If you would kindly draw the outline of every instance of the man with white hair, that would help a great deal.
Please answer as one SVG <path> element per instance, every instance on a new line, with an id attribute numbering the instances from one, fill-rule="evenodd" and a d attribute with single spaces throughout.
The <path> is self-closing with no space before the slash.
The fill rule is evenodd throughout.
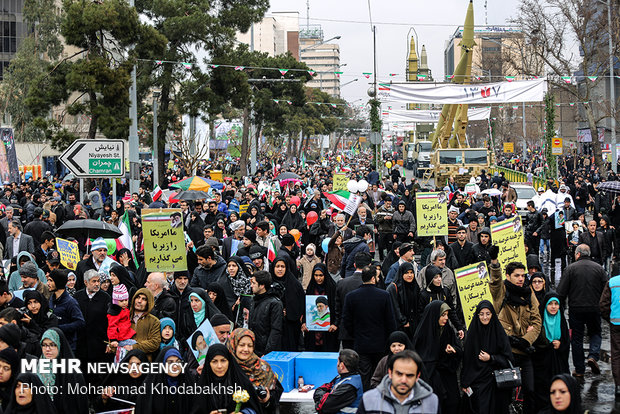
<path id="1" fill-rule="evenodd" d="M 353 237 L 353 233 L 351 229 L 347 227 L 346 222 L 346 218 L 344 214 L 340 213 L 334 217 L 334 222 L 330 224 L 328 235 L 331 238 L 337 230 L 343 236 L 343 241 L 347 240 Z"/>
<path id="2" fill-rule="evenodd" d="M 174 298 L 167 289 L 168 285 L 165 274 L 159 272 L 155 272 L 149 274 L 145 283 L 145 287 L 153 294 L 156 303 L 150 313 L 160 319 L 165 317 L 174 318 L 176 314 L 176 302 Z"/>
<path id="3" fill-rule="evenodd" d="M 83 280 L 85 288 L 76 292 L 74 298 L 78 303 L 83 315 L 85 322 L 85 328 L 78 330 L 77 344 L 76 349 L 76 355 L 83 363 L 90 362 L 101 362 L 106 361 L 107 357 L 106 353 L 107 331 L 108 324 L 107 313 L 111 300 L 110 296 L 104 291 L 100 289 L 100 276 L 98 272 L 92 268 L 84 272 Z M 87 379 L 92 379 L 87 376 Z"/>

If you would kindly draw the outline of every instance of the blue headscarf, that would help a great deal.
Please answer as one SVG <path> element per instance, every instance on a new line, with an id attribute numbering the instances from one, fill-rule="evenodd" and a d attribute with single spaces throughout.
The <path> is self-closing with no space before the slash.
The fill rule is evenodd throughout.
<path id="1" fill-rule="evenodd" d="M 556 301 L 559 305 L 561 303 L 557 297 L 551 297 L 547 302 L 545 306 L 544 315 L 544 323 L 545 333 L 547 338 L 550 342 L 561 339 L 561 317 L 560 310 L 554 315 L 548 314 L 547 307 L 552 301 Z"/>
<path id="2" fill-rule="evenodd" d="M 190 303 L 191 305 L 191 298 L 193 297 L 199 300 L 202 304 L 201 310 L 197 312 L 193 311 L 193 308 L 192 310 L 197 329 L 201 324 L 204 321 L 206 312 L 206 304 L 204 300 L 197 294 L 195 293 L 191 293 L 189 297 Z"/>
<path id="3" fill-rule="evenodd" d="M 160 350 L 168 346 L 175 346 L 173 347 L 178 348 L 177 340 L 175 339 L 176 335 L 176 325 L 174 321 L 169 317 L 165 317 L 160 320 L 160 332 L 163 332 L 164 328 L 170 326 L 173 331 L 173 336 L 168 342 L 164 342 L 163 338 L 162 336 L 162 341 L 160 345 Z"/>
<path id="4" fill-rule="evenodd" d="M 172 356 L 176 356 L 180 361 L 184 361 L 178 349 L 174 348 L 170 348 L 165 352 L 163 362 L 166 363 L 167 359 Z M 177 377 L 172 377 L 168 375 L 166 375 L 167 382 L 169 386 L 177 387 L 175 386 L 177 386 L 179 382 L 179 378 Z"/>

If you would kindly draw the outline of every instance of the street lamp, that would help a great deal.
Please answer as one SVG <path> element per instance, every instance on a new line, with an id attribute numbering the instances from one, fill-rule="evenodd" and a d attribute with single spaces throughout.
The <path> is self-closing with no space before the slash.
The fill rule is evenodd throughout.
<path id="1" fill-rule="evenodd" d="M 152 161 L 153 169 L 153 188 L 159 184 L 159 171 L 158 148 L 158 139 L 157 130 L 158 126 L 157 117 L 157 113 L 158 99 L 162 93 L 158 90 L 152 92 L 153 98 L 153 154 Z"/>
<path id="2" fill-rule="evenodd" d="M 341 89 L 345 86 L 349 85 L 350 84 L 359 80 L 358 78 L 355 79 L 350 81 L 345 83 L 346 84 L 341 85 L 340 88 Z"/>
<path id="3" fill-rule="evenodd" d="M 327 40 L 319 42 L 305 48 L 304 48 L 299 51 L 301 53 L 307 50 L 315 48 L 319 46 L 327 43 L 331 41 L 332 40 L 337 40 L 341 39 L 341 36 L 339 35 L 337 36 L 335 36 Z"/>
<path id="4" fill-rule="evenodd" d="M 522 123 L 523 145 L 523 160 L 525 161 L 527 154 L 526 132 L 525 109 L 525 100 L 522 103 Z M 517 50 L 515 47 L 508 46 L 503 44 L 503 43 L 491 38 L 487 37 L 481 37 L 482 40 L 490 41 L 508 49 Z M 519 47 L 519 53 L 520 51 L 522 61 L 521 62 L 524 66 L 525 59 L 524 57 L 525 55 L 522 47 Z M 501 55 L 501 48 L 500 53 Z"/>

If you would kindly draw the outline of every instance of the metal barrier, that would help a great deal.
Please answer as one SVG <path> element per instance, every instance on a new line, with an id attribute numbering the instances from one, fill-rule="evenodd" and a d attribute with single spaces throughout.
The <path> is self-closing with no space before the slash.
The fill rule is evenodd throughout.
<path id="1" fill-rule="evenodd" d="M 489 172 L 493 173 L 497 172 L 498 174 L 503 172 L 505 177 L 509 182 L 518 183 L 528 183 L 527 174 L 522 172 L 517 171 L 503 167 L 495 166 L 489 168 Z M 531 184 L 535 189 L 542 187 L 546 189 L 547 183 L 545 179 L 538 177 L 533 177 Z"/>

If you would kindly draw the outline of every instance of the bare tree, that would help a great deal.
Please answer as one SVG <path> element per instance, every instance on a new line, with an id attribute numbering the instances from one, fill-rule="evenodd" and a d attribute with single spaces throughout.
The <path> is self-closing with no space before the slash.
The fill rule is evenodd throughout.
<path id="1" fill-rule="evenodd" d="M 525 35 L 523 49 L 527 51 L 526 56 L 535 56 L 543 61 L 551 85 L 564 90 L 583 106 L 582 121 L 587 123 L 592 139 L 592 148 L 596 165 L 603 176 L 607 175 L 602 155 L 602 151 L 598 141 L 597 123 L 610 115 L 607 109 L 610 105 L 598 100 L 595 91 L 596 86 L 606 76 L 608 67 L 607 26 L 607 15 L 605 6 L 596 0 L 522 0 L 518 10 L 518 17 L 513 21 L 521 26 Z M 539 73 L 528 73 L 527 65 L 520 65 L 519 69 L 523 74 L 538 75 Z M 614 27 L 617 27 L 618 15 L 613 15 L 612 19 Z M 612 53 L 618 54 L 618 43 Z M 598 118 L 595 113 L 602 114 Z"/>
<path id="2" fill-rule="evenodd" d="M 200 163 L 207 157 L 208 151 L 208 144 L 203 140 L 198 139 L 200 135 L 196 134 L 193 138 L 184 139 L 181 134 L 175 134 L 168 138 L 168 142 L 170 149 L 179 155 L 179 161 L 187 173 L 187 174 L 194 175 Z"/>

